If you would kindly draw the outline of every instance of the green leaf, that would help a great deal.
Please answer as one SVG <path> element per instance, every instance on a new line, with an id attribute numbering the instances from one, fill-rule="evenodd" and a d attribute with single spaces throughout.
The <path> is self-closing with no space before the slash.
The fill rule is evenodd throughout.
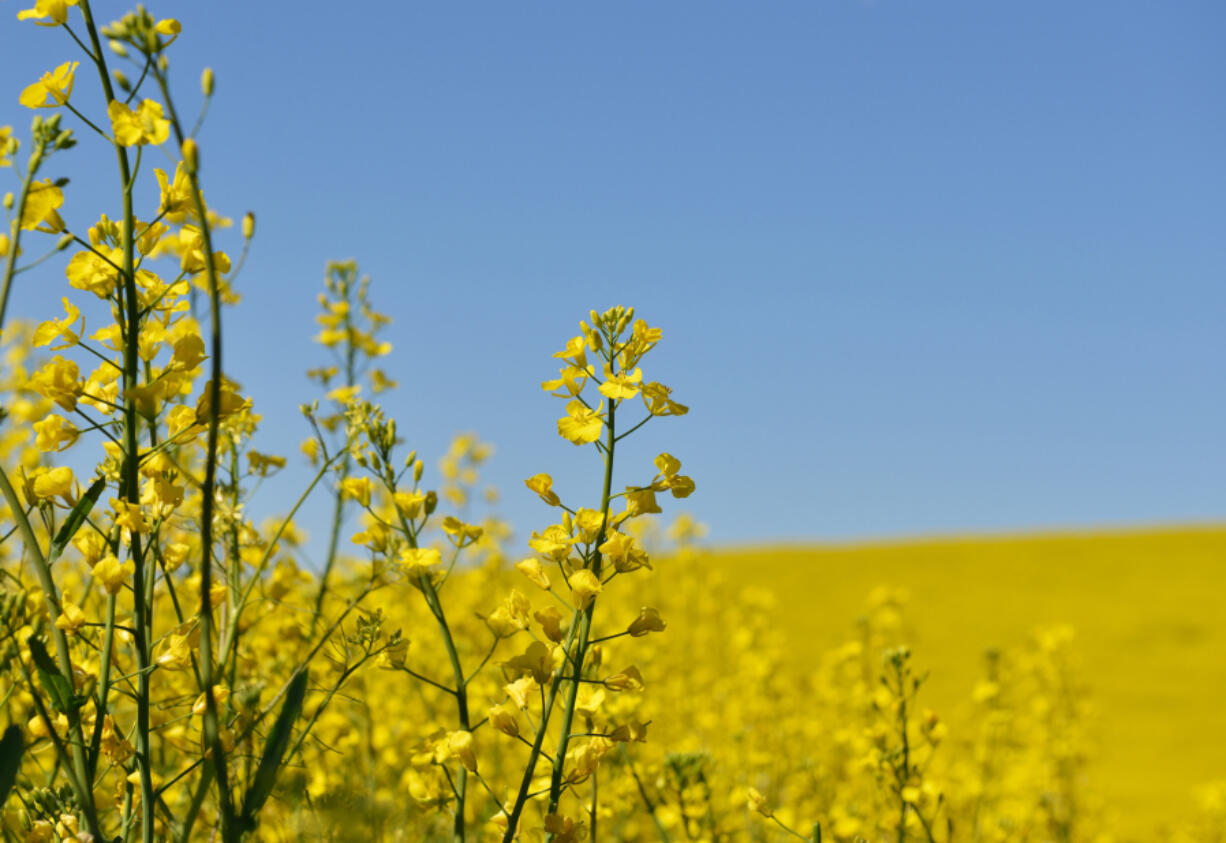
<path id="1" fill-rule="evenodd" d="M 70 512 L 53 539 L 47 561 L 53 561 L 60 556 L 83 523 L 97 502 L 107 485 L 105 478 L 98 478 L 89 488 Z"/>
<path id="2" fill-rule="evenodd" d="M 71 683 L 60 671 L 50 656 L 41 640 L 34 636 L 30 636 L 27 642 L 41 682 L 51 700 L 53 708 L 58 712 L 67 713 L 74 706 L 75 700 Z"/>
<path id="3" fill-rule="evenodd" d="M 16 726 L 9 726 L 0 740 L 0 809 L 5 804 L 7 798 L 15 783 L 20 767 L 24 746 L 24 738 L 21 729 Z"/>
<path id="4" fill-rule="evenodd" d="M 242 809 L 242 824 L 248 829 L 254 829 L 257 815 L 272 792 L 278 772 L 292 737 L 294 721 L 299 717 L 303 706 L 308 680 L 307 670 L 303 670 L 292 679 L 281 710 L 273 726 L 268 733 L 263 753 L 254 777 L 244 797 Z"/>

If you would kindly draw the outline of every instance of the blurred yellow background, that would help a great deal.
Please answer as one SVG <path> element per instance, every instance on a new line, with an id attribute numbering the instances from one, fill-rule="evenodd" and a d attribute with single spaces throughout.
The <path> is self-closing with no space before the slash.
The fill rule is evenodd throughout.
<path id="1" fill-rule="evenodd" d="M 800 665 L 840 642 L 874 586 L 906 587 L 911 597 L 905 611 L 917 669 L 932 671 L 921 698 L 955 724 L 981 671 L 985 646 L 1017 646 L 1038 624 L 1067 623 L 1076 629 L 1074 649 L 1082 677 L 1098 710 L 1097 750 L 1088 781 L 1117 813 L 1122 827 L 1143 833 L 1191 812 L 1195 787 L 1226 774 L 1226 526 L 977 538 L 943 538 L 846 546 L 715 550 L 711 559 L 735 581 L 771 588 L 777 594 L 780 623 L 791 637 Z"/>

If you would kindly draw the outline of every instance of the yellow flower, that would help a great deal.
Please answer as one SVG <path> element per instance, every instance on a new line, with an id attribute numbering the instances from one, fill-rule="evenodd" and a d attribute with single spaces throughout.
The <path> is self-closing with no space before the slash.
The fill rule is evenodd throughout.
<path id="1" fill-rule="evenodd" d="M 578 336 L 569 340 L 566 347 L 562 351 L 554 353 L 552 357 L 564 360 L 579 369 L 583 370 L 587 368 L 586 353 L 587 343 L 584 337 Z"/>
<path id="2" fill-rule="evenodd" d="M 686 498 L 695 491 L 695 484 L 691 477 L 678 474 L 682 463 L 670 454 L 662 453 L 655 459 L 655 465 L 660 472 L 653 484 L 653 488 L 660 491 L 668 489 L 675 498 Z"/>
<path id="3" fill-rule="evenodd" d="M 629 373 L 623 371 L 615 374 L 606 365 L 605 372 L 605 381 L 600 385 L 599 390 L 606 397 L 620 401 L 625 398 L 632 398 L 639 394 L 639 385 L 642 379 L 642 370 L 637 368 Z"/>
<path id="4" fill-rule="evenodd" d="M 173 345 L 172 365 L 187 371 L 194 369 L 206 358 L 204 340 L 197 333 L 188 333 L 178 339 Z"/>
<path id="5" fill-rule="evenodd" d="M 551 582 L 546 572 L 544 571 L 540 561 L 535 558 L 530 557 L 522 560 L 515 565 L 515 568 L 525 575 L 529 580 L 542 589 L 548 591 L 551 587 Z"/>
<path id="6" fill-rule="evenodd" d="M 772 816 L 773 812 L 770 808 L 766 799 L 756 788 L 750 787 L 747 792 L 747 801 L 750 808 L 763 816 L 768 818 Z"/>
<path id="7" fill-rule="evenodd" d="M 65 597 L 62 601 L 60 614 L 55 623 L 56 627 L 71 635 L 75 635 L 86 622 L 85 615 L 81 609 Z"/>
<path id="8" fill-rule="evenodd" d="M 410 642 L 407 638 L 399 637 L 389 642 L 378 656 L 377 666 L 384 669 L 398 669 L 404 667 Z"/>
<path id="9" fill-rule="evenodd" d="M 581 569 L 570 576 L 569 581 L 572 594 L 572 604 L 577 609 L 587 609 L 604 588 L 599 579 L 591 570 Z"/>
<path id="10" fill-rule="evenodd" d="M 650 487 L 639 488 L 635 487 L 627 487 L 625 494 L 628 515 L 635 516 L 662 512 L 656 500 L 654 490 Z"/>
<path id="11" fill-rule="evenodd" d="M 59 497 L 69 500 L 75 480 L 71 467 L 64 466 L 51 469 L 35 477 L 32 486 L 35 497 L 42 500 Z"/>
<path id="12" fill-rule="evenodd" d="M 217 416 L 223 419 L 250 406 L 250 399 L 243 399 L 235 392 L 230 384 L 223 381 L 220 393 L 220 401 Z M 212 407 L 212 380 L 210 379 L 205 385 L 197 402 L 195 414 L 196 422 L 207 425 Z"/>
<path id="13" fill-rule="evenodd" d="M 541 641 L 532 641 L 523 653 L 506 661 L 502 665 L 508 676 L 513 676 L 517 679 L 528 674 L 537 684 L 543 684 L 548 681 L 555 668 L 553 651 Z"/>
<path id="14" fill-rule="evenodd" d="M 36 0 L 34 8 L 19 11 L 17 15 L 18 20 L 33 19 L 38 26 L 53 26 L 62 25 L 67 22 L 68 8 L 77 5 L 78 0 Z M 43 22 L 41 18 L 49 18 L 50 22 Z"/>
<path id="15" fill-rule="evenodd" d="M 52 71 L 43 74 L 39 81 L 25 88 L 19 98 L 21 104 L 31 108 L 54 107 L 66 104 L 72 92 L 75 71 L 80 62 L 65 62 Z"/>
<path id="16" fill-rule="evenodd" d="M 399 562 L 407 576 L 415 580 L 424 575 L 431 573 L 436 565 L 440 564 L 441 556 L 438 550 L 434 548 L 404 548 L 399 555 Z"/>
<path id="17" fill-rule="evenodd" d="M 162 106 L 154 100 L 144 99 L 135 112 L 119 100 L 112 100 L 108 106 L 108 112 L 116 142 L 125 147 L 149 144 L 160 145 L 169 138 L 170 122 L 165 118 Z"/>
<path id="18" fill-rule="evenodd" d="M 31 343 L 36 347 L 47 345 L 53 351 L 62 350 L 76 345 L 80 339 L 79 331 L 83 331 L 84 321 L 80 316 L 80 311 L 69 302 L 67 298 L 61 298 L 67 316 L 62 320 L 51 320 L 43 322 L 36 329 Z M 56 341 L 62 339 L 62 344 L 52 345 Z M 80 319 L 80 324 L 74 328 L 73 324 Z"/>
<path id="19" fill-rule="evenodd" d="M 112 498 L 110 504 L 114 512 L 114 523 L 124 530 L 137 533 L 146 533 L 150 531 L 150 526 L 144 516 L 140 505 Z"/>
<path id="20" fill-rule="evenodd" d="M 230 689 L 222 685 L 214 685 L 212 689 L 215 704 L 218 709 L 228 700 L 231 694 Z M 192 710 L 192 714 L 198 716 L 204 714 L 207 708 L 207 699 L 206 694 L 202 692 L 193 704 Z"/>
<path id="21" fill-rule="evenodd" d="M 551 525 L 541 533 L 533 532 L 529 540 L 529 546 L 536 551 L 557 561 L 565 559 L 569 554 L 573 541 L 563 525 Z"/>
<path id="22" fill-rule="evenodd" d="M 632 637 L 640 637 L 652 632 L 663 631 L 666 627 L 666 622 L 661 618 L 659 613 L 656 609 L 649 607 L 643 607 L 638 617 L 628 626 L 627 631 Z"/>
<path id="23" fill-rule="evenodd" d="M 602 433 L 604 424 L 602 414 L 592 410 L 585 406 L 582 401 L 575 399 L 569 402 L 566 408 L 567 416 L 558 420 L 557 427 L 559 435 L 576 445 L 580 445 L 594 442 L 599 439 Z"/>
<path id="24" fill-rule="evenodd" d="M 538 684 L 532 676 L 523 676 L 508 684 L 504 688 L 510 698 L 521 710 L 526 708 Z"/>
<path id="25" fill-rule="evenodd" d="M 344 404 L 348 403 L 356 399 L 361 392 L 362 388 L 361 384 L 356 384 L 349 386 L 344 386 L 336 388 L 328 392 L 325 397 L 329 400 Z"/>
<path id="26" fill-rule="evenodd" d="M 511 737 L 517 737 L 519 733 L 518 723 L 513 709 L 504 703 L 489 707 L 487 716 L 490 723 L 495 729 Z"/>
<path id="27" fill-rule="evenodd" d="M 23 210 L 20 226 L 23 230 L 34 230 L 42 226 L 47 230 L 56 231 L 63 230 L 63 224 L 56 209 L 63 205 L 63 191 L 48 179 L 31 183 L 27 196 L 26 204 Z"/>
<path id="28" fill-rule="evenodd" d="M 108 554 L 96 563 L 92 569 L 93 576 L 102 583 L 108 594 L 114 595 L 120 591 L 128 577 L 135 571 L 131 563 L 121 565 L 115 556 Z"/>
<path id="29" fill-rule="evenodd" d="M 477 764 L 473 747 L 474 741 L 471 731 L 452 731 L 446 736 L 445 745 L 447 757 L 458 759 L 469 772 L 477 772 Z"/>
<path id="30" fill-rule="evenodd" d="M 541 625 L 542 630 L 547 638 L 556 643 L 560 643 L 564 637 L 564 632 L 561 624 L 563 619 L 560 611 L 556 606 L 550 605 L 541 610 L 536 611 L 532 617 Z"/>
<path id="31" fill-rule="evenodd" d="M 569 366 L 559 369 L 560 378 L 542 382 L 542 389 L 557 397 L 574 397 L 579 395 L 583 390 L 590 373 L 590 369 Z"/>
<path id="32" fill-rule="evenodd" d="M 452 516 L 447 516 L 442 523 L 442 528 L 456 545 L 461 548 L 470 545 L 480 539 L 484 532 L 483 527 L 467 524 Z"/>
<path id="33" fill-rule="evenodd" d="M 670 388 L 657 382 L 653 382 L 643 385 L 641 393 L 643 400 L 648 412 L 653 416 L 684 415 L 688 412 L 688 407 L 672 400 Z"/>
<path id="34" fill-rule="evenodd" d="M 194 213 L 194 200 L 189 175 L 181 162 L 176 167 L 173 180 L 168 179 L 166 172 L 160 168 L 154 170 L 160 189 L 160 212 L 169 222 L 183 222 L 189 214 Z"/>
<path id="35" fill-rule="evenodd" d="M 122 248 L 99 245 L 96 253 L 92 251 L 84 251 L 77 254 L 70 260 L 65 270 L 68 279 L 72 287 L 94 293 L 100 298 L 107 298 L 118 286 L 123 256 Z"/>
<path id="36" fill-rule="evenodd" d="M 545 473 L 541 473 L 525 480 L 525 485 L 532 491 L 538 494 L 541 499 L 550 506 L 560 506 L 560 500 L 556 493 L 552 492 L 552 479 L 550 475 Z"/>
<path id="37" fill-rule="evenodd" d="M 630 666 L 624 670 L 605 679 L 603 685 L 613 691 L 641 691 L 645 686 L 640 672 L 636 666 Z"/>
<path id="38" fill-rule="evenodd" d="M 364 508 L 370 506 L 373 487 L 369 476 L 345 478 L 340 485 L 341 492 L 345 498 L 355 500 Z"/>
<path id="39" fill-rule="evenodd" d="M 32 423 L 36 434 L 35 446 L 42 452 L 58 452 L 72 446 L 76 441 L 79 435 L 79 430 L 69 421 L 57 414 L 50 414 L 40 421 Z"/>

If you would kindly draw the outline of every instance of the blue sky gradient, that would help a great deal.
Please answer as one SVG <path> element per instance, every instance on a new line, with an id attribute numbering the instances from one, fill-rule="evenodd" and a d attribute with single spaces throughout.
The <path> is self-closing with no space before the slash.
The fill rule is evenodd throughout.
<path id="1" fill-rule="evenodd" d="M 193 113 L 201 67 L 215 68 L 218 93 L 201 139 L 206 196 L 223 213 L 257 212 L 258 240 L 240 283 L 244 305 L 228 314 L 229 368 L 266 416 L 258 447 L 293 456 L 307 432 L 296 406 L 316 394 L 302 372 L 329 359 L 310 339 L 325 260 L 355 257 L 373 278 L 373 300 L 395 319 L 388 371 L 405 385 L 384 403 L 432 469 L 453 431 L 474 429 L 499 448 L 485 476 L 505 492 L 499 509 L 524 535 L 552 518 L 521 480 L 547 470 L 575 501 L 598 496 L 597 458 L 559 439 L 553 427 L 563 405 L 538 389 L 557 370 L 552 358 L 590 308 L 629 303 L 665 334 L 646 375 L 673 385 L 692 415 L 649 425 L 629 442 L 618 483 L 642 482 L 660 449 L 679 455 L 699 490 L 686 504 L 720 542 L 812 540 L 1222 519 L 1226 506 L 1226 339 L 1226 6 L 1212 2 L 821 2 L 763 3 L 370 3 L 151 3 L 155 15 L 180 17 L 185 30 L 170 54 L 185 111 Z M 14 0 L 0 2 L 0 75 L 7 98 L 0 124 L 28 125 L 20 89 L 76 50 L 62 32 L 17 23 Z M 77 229 L 119 206 L 101 140 L 81 133 L 82 144 L 50 173 L 72 175 L 65 215 Z M 13 314 L 55 316 L 68 282 L 51 267 L 22 277 Z M 300 466 L 267 483 L 256 508 L 274 510 L 308 478 Z M 82 72 L 76 96 L 99 116 L 97 80 Z M 118 18 L 125 6 L 97 2 L 98 18 Z M 326 516 L 321 502 L 308 507 L 307 529 Z M 143 187 L 152 209 L 158 192 L 150 170 Z"/>

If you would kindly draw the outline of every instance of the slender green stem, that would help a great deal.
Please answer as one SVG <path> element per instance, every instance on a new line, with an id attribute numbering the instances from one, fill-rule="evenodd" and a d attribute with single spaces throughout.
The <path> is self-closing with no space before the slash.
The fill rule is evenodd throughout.
<path id="1" fill-rule="evenodd" d="M 13 279 L 16 273 L 16 263 L 18 255 L 21 235 L 21 221 L 24 215 L 28 198 L 35 175 L 44 155 L 45 143 L 41 142 L 35 148 L 30 158 L 29 171 L 22 183 L 16 202 L 15 224 L 12 228 L 12 235 L 8 245 L 2 285 L 0 289 L 0 337 L 3 337 L 3 327 Z"/>
<path id="2" fill-rule="evenodd" d="M 204 480 L 201 491 L 201 627 L 200 646 L 201 682 L 206 705 L 203 720 L 203 736 L 211 756 L 211 765 L 217 784 L 221 818 L 221 836 L 225 843 L 238 840 L 240 836 L 229 784 L 225 749 L 220 735 L 217 705 L 214 692 L 212 580 L 213 522 L 220 428 L 220 410 L 223 369 L 222 362 L 221 295 L 209 221 L 194 160 L 187 169 L 193 203 L 201 237 L 210 306 L 210 328 L 211 378 L 207 386 L 209 393 L 209 411 Z M 185 139 L 170 93 L 165 74 L 155 68 L 154 73 L 161 90 L 174 134 L 181 148 Z"/>
<path id="3" fill-rule="evenodd" d="M 579 639 L 575 661 L 575 675 L 562 712 L 561 733 L 551 781 L 549 808 L 550 813 L 555 813 L 561 796 L 563 774 L 576 703 L 589 643 L 589 635 L 596 602 L 594 598 L 579 616 Z M 596 549 L 592 557 L 591 566 L 593 573 L 599 578 L 602 565 L 602 555 L 599 549 L 604 542 L 608 526 L 616 441 L 615 426 L 616 399 L 608 398 L 606 407 L 605 469 L 601 502 L 602 523 L 595 545 Z M 553 835 L 548 835 L 547 841 L 553 840 Z"/>
<path id="4" fill-rule="evenodd" d="M 123 305 L 121 323 L 124 333 L 123 365 L 124 409 L 124 475 L 121 479 L 120 500 L 131 503 L 139 502 L 138 432 L 140 423 L 135 394 L 140 374 L 139 338 L 139 295 L 135 281 L 135 217 L 133 207 L 131 168 L 126 148 L 115 142 L 114 147 L 119 170 L 123 207 L 122 245 L 123 259 L 121 275 Z M 150 739 L 149 673 L 152 608 L 147 602 L 145 561 L 139 533 L 132 531 L 129 544 L 129 554 L 134 564 L 134 643 L 140 673 L 138 677 L 136 750 L 141 792 L 142 836 L 143 843 L 153 843 L 155 806 Z M 79 4 L 92 48 L 92 59 L 98 72 L 108 106 L 115 96 L 89 0 L 82 0 Z"/>
<path id="5" fill-rule="evenodd" d="M 59 670 L 70 682 L 73 675 L 71 658 L 67 637 L 64 631 L 55 625 L 60 615 L 60 599 L 46 557 L 43 553 L 34 530 L 6 473 L 0 467 L 0 490 L 13 513 L 20 529 L 25 547 L 34 562 L 34 567 L 44 594 L 52 639 L 54 643 Z M 82 802 L 88 826 L 99 830 L 97 815 L 93 802 L 91 782 L 85 752 L 84 736 L 78 709 L 74 708 L 69 711 L 69 723 L 72 734 L 71 746 L 72 780 L 75 794 Z M 38 695 L 31 684 L 31 692 L 41 706 Z"/>

